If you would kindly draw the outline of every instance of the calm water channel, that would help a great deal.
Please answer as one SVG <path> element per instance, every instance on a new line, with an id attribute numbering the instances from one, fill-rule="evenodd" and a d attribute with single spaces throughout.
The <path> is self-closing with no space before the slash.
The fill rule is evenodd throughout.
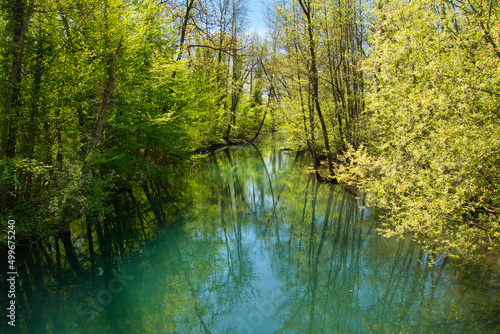
<path id="1" fill-rule="evenodd" d="M 318 184 L 306 171 L 306 159 L 292 152 L 246 146 L 220 150 L 198 161 L 192 168 L 172 170 L 161 182 L 151 182 L 129 192 L 123 192 L 114 204 L 114 213 L 101 217 L 86 217 L 72 223 L 71 234 L 34 244 L 30 249 L 18 250 L 19 285 L 17 292 L 17 328 L 5 326 L 5 314 L 1 319 L 4 333 L 242 333 L 500 333 L 500 306 L 497 301 L 498 283 L 482 273 L 460 269 L 441 263 L 433 267 L 426 267 L 427 254 L 410 242 L 386 239 L 377 235 L 378 223 L 373 212 L 363 206 L 363 201 L 341 187 Z"/>

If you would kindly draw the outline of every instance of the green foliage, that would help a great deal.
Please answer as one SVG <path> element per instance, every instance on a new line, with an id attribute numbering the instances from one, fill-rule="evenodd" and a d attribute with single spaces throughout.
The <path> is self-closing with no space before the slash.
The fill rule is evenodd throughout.
<path id="1" fill-rule="evenodd" d="M 129 187 L 164 174 L 166 166 L 184 163 L 192 152 L 219 142 L 228 129 L 237 129 L 234 134 L 242 137 L 253 132 L 260 119 L 260 102 L 257 95 L 252 96 L 257 101 L 250 107 L 244 88 L 249 68 L 246 56 L 237 53 L 242 45 L 239 35 L 245 12 L 240 2 L 232 2 L 232 28 L 220 23 L 220 45 L 215 42 L 212 29 L 204 32 L 191 28 L 191 22 L 214 18 L 203 17 L 202 11 L 176 6 L 171 2 L 116 0 L 85 0 L 35 1 L 11 0 L 2 5 L 0 19 L 0 93 L 3 101 L 0 105 L 0 169 L 1 215 L 5 218 L 19 218 L 19 231 L 31 236 L 54 232 L 60 223 L 87 213 L 100 218 L 109 209 L 103 200 L 117 187 Z M 179 27 L 176 18 L 188 15 L 186 24 Z M 263 89 L 261 79 L 256 89 Z"/>
<path id="2" fill-rule="evenodd" d="M 497 43 L 487 36 L 500 36 L 500 10 L 493 2 L 459 1 L 453 2 L 390 1 L 375 3 L 373 46 L 365 71 L 372 77 L 367 97 L 367 122 L 372 140 L 365 147 L 344 156 L 347 165 L 339 168 L 339 180 L 356 184 L 372 195 L 372 202 L 387 210 L 385 235 L 389 236 L 409 234 L 428 248 L 447 255 L 472 259 L 500 246 L 500 157 L 500 124 L 499 120 L 500 102 L 500 55 Z"/>
<path id="3" fill-rule="evenodd" d="M 364 76 L 361 70 L 361 60 L 365 57 L 366 17 L 363 8 L 363 1 L 332 1 L 300 0 L 291 2 L 276 0 L 270 9 L 271 34 L 273 41 L 273 75 L 277 77 L 276 86 L 280 99 L 278 128 L 288 136 L 287 146 L 294 147 L 307 148 L 312 155 L 316 177 L 325 181 L 335 181 L 333 161 L 335 156 L 343 152 L 348 143 L 357 147 L 362 137 L 360 122 L 360 115 L 364 108 Z M 326 159 L 329 176 L 323 180 L 319 172 L 321 159 Z"/>
<path id="4" fill-rule="evenodd" d="M 37 238 L 46 237 L 58 231 L 60 221 L 74 219 L 82 215 L 92 215 L 102 218 L 109 208 L 105 201 L 113 189 L 114 185 L 112 176 L 84 175 L 76 164 L 62 171 L 55 170 L 51 167 L 33 159 L 20 158 L 2 159 L 0 163 L 1 176 L 0 181 L 1 188 L 13 190 L 5 195 L 4 201 L 17 204 L 13 207 L 1 206 L 0 217 L 5 221 L 12 219 L 17 222 L 16 231 L 20 238 L 26 237 Z M 7 240 L 2 238 L 2 242 Z"/>

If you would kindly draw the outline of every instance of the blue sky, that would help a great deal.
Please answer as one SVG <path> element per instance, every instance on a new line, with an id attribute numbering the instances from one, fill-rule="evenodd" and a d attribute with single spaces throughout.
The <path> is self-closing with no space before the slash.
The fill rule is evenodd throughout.
<path id="1" fill-rule="evenodd" d="M 248 5 L 250 10 L 248 14 L 249 22 L 250 29 L 261 30 L 265 29 L 266 27 L 263 16 L 264 6 L 261 1 L 263 0 L 248 0 Z"/>

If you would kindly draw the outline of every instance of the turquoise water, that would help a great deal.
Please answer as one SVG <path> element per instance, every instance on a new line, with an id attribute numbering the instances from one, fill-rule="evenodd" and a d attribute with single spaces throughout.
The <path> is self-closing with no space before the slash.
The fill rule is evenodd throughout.
<path id="1" fill-rule="evenodd" d="M 146 183 L 141 187 L 123 192 L 113 204 L 114 212 L 105 216 L 85 217 L 72 223 L 71 234 L 63 238 L 40 241 L 19 252 L 18 326 L 14 330 L 23 333 L 483 333 L 499 332 L 500 319 L 497 284 L 484 272 L 457 268 L 443 261 L 432 267 L 427 267 L 428 254 L 411 242 L 383 238 L 376 233 L 379 224 L 373 211 L 364 207 L 363 199 L 339 186 L 319 185 L 307 170 L 306 158 L 289 151 L 246 146 L 220 150 L 200 160 L 190 167 L 178 167 L 165 174 L 165 180 Z"/>

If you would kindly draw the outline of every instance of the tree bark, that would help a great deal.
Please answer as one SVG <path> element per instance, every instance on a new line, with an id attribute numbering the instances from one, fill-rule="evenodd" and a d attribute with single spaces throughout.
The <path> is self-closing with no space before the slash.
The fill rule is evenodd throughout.
<path id="1" fill-rule="evenodd" d="M 33 81 L 32 100 L 30 112 L 30 118 L 25 139 L 23 145 L 23 152 L 28 158 L 32 158 L 34 151 L 34 144 L 38 129 L 39 109 L 40 96 L 42 75 L 44 66 L 43 62 L 44 50 L 44 40 L 42 28 L 40 30 L 40 38 L 37 44 L 36 58 L 36 62 L 35 69 L 33 75 Z"/>
<path id="2" fill-rule="evenodd" d="M 8 157 L 15 158 L 15 151 L 17 131 L 17 120 L 18 110 L 21 105 L 21 98 L 22 64 L 25 40 L 32 12 L 32 5 L 24 0 L 13 0 L 5 5 L 11 13 L 13 36 L 13 57 L 12 68 L 5 106 L 5 113 L 6 117 L 3 123 L 2 132 L 2 141 L 0 149 L 0 158 Z"/>
<path id="3" fill-rule="evenodd" d="M 122 41 L 123 37 L 121 37 L 116 49 L 111 58 L 110 64 L 107 70 L 108 76 L 108 80 L 103 94 L 103 98 L 99 115 L 98 116 L 98 123 L 96 129 L 94 138 L 90 149 L 88 155 L 90 157 L 93 150 L 99 143 L 102 140 L 104 128 L 104 123 L 106 112 L 107 107 L 112 90 L 115 78 L 114 73 L 114 63 L 118 53 L 122 45 Z M 87 162 L 85 169 L 85 172 L 87 172 L 90 164 L 90 158 Z"/>
<path id="4" fill-rule="evenodd" d="M 323 117 L 319 100 L 319 76 L 317 68 L 316 48 L 314 40 L 311 14 L 311 5 L 310 0 L 298 0 L 301 7 L 306 18 L 309 43 L 309 52 L 311 60 L 309 71 L 309 80 L 311 82 L 313 105 L 317 112 L 321 127 L 328 162 L 329 174 L 333 177 L 333 162 L 329 142 L 326 124 Z"/>
<path id="5" fill-rule="evenodd" d="M 253 142 L 258 136 L 259 135 L 264 123 L 267 113 L 267 109 L 269 106 L 270 102 L 270 98 L 269 96 L 268 102 L 266 108 L 264 112 L 264 115 L 261 122 L 259 127 L 258 130 L 254 136 L 248 143 L 253 143 Z"/>
<path id="6" fill-rule="evenodd" d="M 182 57 L 185 40 L 189 19 L 191 16 L 191 11 L 194 5 L 194 0 L 187 0 L 186 3 L 186 9 L 181 26 L 181 32 L 179 44 L 179 52 L 177 56 L 177 61 L 180 61 Z M 175 69 L 172 73 L 171 78 L 175 79 L 177 71 Z M 172 93 L 173 91 L 169 92 Z"/>

